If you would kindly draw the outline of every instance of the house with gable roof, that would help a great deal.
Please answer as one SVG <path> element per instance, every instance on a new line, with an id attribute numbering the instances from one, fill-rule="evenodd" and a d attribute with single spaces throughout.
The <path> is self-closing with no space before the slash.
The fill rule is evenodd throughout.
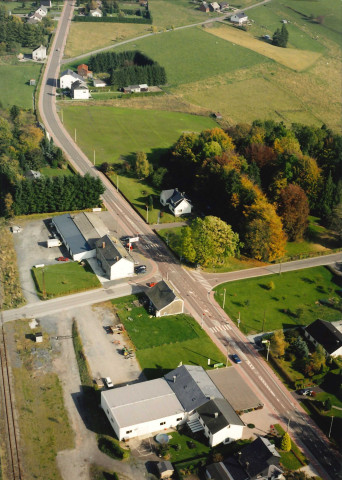
<path id="1" fill-rule="evenodd" d="M 70 69 L 66 69 L 68 70 L 63 71 L 60 76 L 60 88 L 64 89 L 68 88 L 71 89 L 72 84 L 77 81 L 79 81 L 83 83 L 83 78 Z"/>
<path id="2" fill-rule="evenodd" d="M 189 199 L 186 198 L 184 193 L 179 192 L 177 188 L 173 189 L 163 190 L 160 195 L 160 201 L 163 206 L 168 205 L 171 212 L 177 217 L 184 214 L 190 214 L 192 210 L 192 205 Z"/>
<path id="3" fill-rule="evenodd" d="M 77 81 L 72 83 L 71 88 L 71 97 L 78 100 L 85 99 L 89 99 L 90 97 L 88 86 L 82 81 L 77 80 Z"/>
<path id="4" fill-rule="evenodd" d="M 149 301 L 149 308 L 152 313 L 157 317 L 169 315 L 173 315 L 183 313 L 184 309 L 184 302 L 181 298 L 177 296 L 167 282 L 163 280 L 159 282 L 154 286 L 150 288 L 146 291 L 146 295 Z"/>
<path id="5" fill-rule="evenodd" d="M 120 242 L 108 235 L 106 235 L 95 241 L 96 249 L 96 257 L 102 268 L 110 280 L 133 276 L 134 272 L 134 262 L 131 256 L 127 252 Z"/>
<path id="6" fill-rule="evenodd" d="M 42 45 L 39 46 L 39 47 L 32 51 L 32 59 L 36 61 L 42 61 L 46 59 L 47 58 L 46 51 L 46 47 Z"/>
<path id="7" fill-rule="evenodd" d="M 248 21 L 248 17 L 244 12 L 240 12 L 235 14 L 230 17 L 230 21 L 239 25 L 243 25 L 242 24 L 247 22 Z"/>
<path id="8" fill-rule="evenodd" d="M 330 356 L 335 357 L 342 355 L 342 334 L 332 323 L 322 320 L 318 319 L 309 325 L 304 329 L 304 333 L 305 337 L 309 339 L 315 346 L 321 345 L 325 352 L 326 356 Z"/>

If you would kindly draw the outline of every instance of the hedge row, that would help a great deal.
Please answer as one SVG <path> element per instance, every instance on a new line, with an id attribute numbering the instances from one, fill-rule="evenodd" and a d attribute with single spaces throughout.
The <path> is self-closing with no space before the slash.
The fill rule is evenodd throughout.
<path id="1" fill-rule="evenodd" d="M 124 23 L 147 24 L 152 24 L 152 18 L 147 19 L 149 18 L 133 17 L 132 16 L 126 17 L 99 17 L 83 16 L 75 15 L 73 20 L 77 22 L 99 22 L 120 23 Z"/>
<path id="2" fill-rule="evenodd" d="M 105 435 L 100 435 L 102 436 L 98 436 L 98 449 L 107 455 L 112 458 L 122 460 L 129 458 L 130 455 L 130 451 L 121 447 L 119 441 L 109 436 Z"/>

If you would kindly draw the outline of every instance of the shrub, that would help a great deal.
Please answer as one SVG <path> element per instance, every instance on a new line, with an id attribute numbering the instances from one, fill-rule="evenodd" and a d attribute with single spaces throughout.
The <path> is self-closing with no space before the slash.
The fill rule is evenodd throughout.
<path id="1" fill-rule="evenodd" d="M 275 289 L 275 285 L 273 281 L 270 281 L 267 285 L 267 289 L 269 290 L 273 290 Z"/>
<path id="2" fill-rule="evenodd" d="M 98 437 L 98 447 L 100 451 L 111 457 L 111 458 L 123 460 L 129 457 L 129 450 L 124 449 L 120 447 L 119 441 L 115 439 L 108 436 L 103 436 Z"/>
<path id="3" fill-rule="evenodd" d="M 291 449 L 291 439 L 288 433 L 286 432 L 285 432 L 282 438 L 281 443 L 281 450 L 286 451 L 284 452 L 289 452 Z"/>

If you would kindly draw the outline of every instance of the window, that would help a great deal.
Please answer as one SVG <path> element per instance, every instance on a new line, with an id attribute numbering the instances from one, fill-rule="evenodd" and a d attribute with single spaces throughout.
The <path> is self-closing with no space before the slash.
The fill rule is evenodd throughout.
<path id="1" fill-rule="evenodd" d="M 107 410 L 107 414 L 109 414 L 109 410 L 107 408 L 106 412 Z"/>
<path id="2" fill-rule="evenodd" d="M 175 420 L 177 421 L 181 421 L 182 419 L 182 417 L 180 417 Z"/>
<path id="3" fill-rule="evenodd" d="M 114 423 L 114 421 L 112 417 L 110 417 L 111 422 Z"/>
<path id="4" fill-rule="evenodd" d="M 161 422 L 160 425 L 165 425 L 166 424 L 165 420 L 164 422 Z"/>
<path id="5" fill-rule="evenodd" d="M 126 434 L 132 433 L 132 430 L 128 430 L 127 432 L 126 430 Z"/>

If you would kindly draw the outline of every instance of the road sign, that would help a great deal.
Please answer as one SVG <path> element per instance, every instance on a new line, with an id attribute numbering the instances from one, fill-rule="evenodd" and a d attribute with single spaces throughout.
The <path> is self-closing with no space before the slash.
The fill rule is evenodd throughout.
<path id="1" fill-rule="evenodd" d="M 139 237 L 131 237 L 133 238 L 129 238 L 129 243 L 139 242 L 137 241 L 139 241 Z"/>

